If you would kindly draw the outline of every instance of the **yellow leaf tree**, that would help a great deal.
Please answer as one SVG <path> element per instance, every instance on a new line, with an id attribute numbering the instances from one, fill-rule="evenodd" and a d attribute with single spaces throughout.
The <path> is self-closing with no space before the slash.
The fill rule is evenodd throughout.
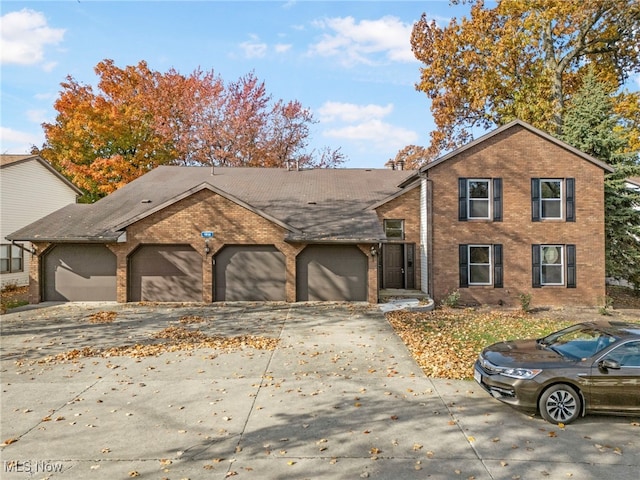
<path id="1" fill-rule="evenodd" d="M 431 157 L 470 141 L 474 128 L 487 129 L 519 118 L 555 135 L 562 134 L 562 121 L 565 104 L 581 84 L 582 78 L 592 66 L 599 79 L 617 87 L 623 87 L 630 74 L 640 72 L 640 1 L 631 0 L 499 0 L 494 8 L 485 8 L 483 0 L 476 0 L 472 6 L 469 18 L 453 19 L 443 29 L 424 15 L 413 27 L 411 43 L 414 54 L 423 63 L 420 80 L 416 87 L 430 98 L 436 129 L 432 134 L 428 152 Z M 633 114 L 633 108 L 622 109 Z"/>

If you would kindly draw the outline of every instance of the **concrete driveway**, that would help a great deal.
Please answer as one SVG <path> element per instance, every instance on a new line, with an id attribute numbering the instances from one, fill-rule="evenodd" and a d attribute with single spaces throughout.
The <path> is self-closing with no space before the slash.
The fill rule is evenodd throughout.
<path id="1" fill-rule="evenodd" d="M 471 382 L 425 378 L 378 308 L 363 304 L 248 304 L 206 305 L 67 304 L 6 314 L 1 321 L 1 478 L 148 479 L 252 478 L 257 479 L 543 479 L 636 479 L 640 468 L 640 425 L 637 418 L 588 417 L 562 429 L 499 404 Z M 150 357 L 86 357 L 67 362 L 46 361 L 47 357 L 85 347 L 100 349 L 158 342 L 151 337 L 171 326 L 227 337 L 249 334 L 262 338 L 278 338 L 280 344 L 273 351 L 245 347 L 233 352 L 211 349 L 166 352 Z M 118 313 L 112 322 L 91 323 L 92 314 L 107 311 Z"/>

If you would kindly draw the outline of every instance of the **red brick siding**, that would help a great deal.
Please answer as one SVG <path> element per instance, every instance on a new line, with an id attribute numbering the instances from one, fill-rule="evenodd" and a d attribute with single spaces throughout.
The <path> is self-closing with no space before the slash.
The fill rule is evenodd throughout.
<path id="1" fill-rule="evenodd" d="M 415 283 L 416 289 L 420 289 L 420 277 L 421 279 L 419 258 L 420 250 L 420 186 L 410 190 L 406 193 L 392 200 L 377 208 L 376 211 L 381 223 L 386 219 L 403 219 L 404 223 L 405 243 L 415 243 Z"/>
<path id="2" fill-rule="evenodd" d="M 213 273 L 212 258 L 220 249 L 229 244 L 248 245 L 272 244 L 285 255 L 286 271 L 286 300 L 294 303 L 296 299 L 296 256 L 306 245 L 288 243 L 284 241 L 286 230 L 261 216 L 221 196 L 209 191 L 201 191 L 143 219 L 127 228 L 127 243 L 109 246 L 117 256 L 118 279 L 117 294 L 119 302 L 127 302 L 127 270 L 128 258 L 140 244 L 189 244 L 203 256 L 203 302 L 213 301 Z M 375 262 L 369 261 L 369 301 L 377 302 L 377 284 L 375 272 Z M 201 231 L 214 231 L 214 238 L 209 239 L 210 254 L 205 254 L 205 239 L 201 237 Z M 368 253 L 369 245 L 360 245 L 363 252 Z"/>
<path id="3" fill-rule="evenodd" d="M 459 287 L 458 245 L 474 243 L 487 244 L 503 244 L 504 288 L 474 287 L 460 289 L 462 303 L 466 303 L 519 305 L 519 293 L 532 294 L 532 305 L 596 305 L 601 303 L 605 295 L 604 232 L 604 171 L 599 167 L 523 128 L 517 127 L 501 133 L 429 170 L 428 175 L 433 182 L 433 255 L 432 259 L 434 296 L 437 302 Z M 577 253 L 577 288 L 555 287 L 532 288 L 531 244 L 575 244 Z M 554 221 L 531 222 L 531 181 L 532 177 L 551 178 L 575 178 L 576 222 Z M 458 177 L 475 178 L 503 178 L 503 221 L 458 221 Z"/>

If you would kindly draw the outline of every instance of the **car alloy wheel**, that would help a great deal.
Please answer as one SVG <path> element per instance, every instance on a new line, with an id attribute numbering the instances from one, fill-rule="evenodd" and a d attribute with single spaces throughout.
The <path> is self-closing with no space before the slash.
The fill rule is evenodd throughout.
<path id="1" fill-rule="evenodd" d="M 539 403 L 539 408 L 541 416 L 547 421 L 551 423 L 562 423 L 567 424 L 575 420 L 581 414 L 581 398 L 574 388 L 568 385 L 560 384 L 551 387 L 544 392 L 540 398 Z"/>

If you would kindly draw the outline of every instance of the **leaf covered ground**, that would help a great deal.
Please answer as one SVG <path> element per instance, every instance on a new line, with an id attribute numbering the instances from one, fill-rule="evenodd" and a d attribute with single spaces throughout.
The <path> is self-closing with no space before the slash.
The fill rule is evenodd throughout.
<path id="1" fill-rule="evenodd" d="M 537 338 L 574 323 L 570 321 L 545 318 L 538 318 L 523 312 L 478 311 L 473 309 L 439 309 L 432 312 L 413 312 L 401 310 L 387 313 L 387 319 L 404 342 L 419 365 L 428 377 L 455 379 L 467 379 L 473 377 L 473 365 L 482 348 L 496 342 L 520 338 Z"/>

